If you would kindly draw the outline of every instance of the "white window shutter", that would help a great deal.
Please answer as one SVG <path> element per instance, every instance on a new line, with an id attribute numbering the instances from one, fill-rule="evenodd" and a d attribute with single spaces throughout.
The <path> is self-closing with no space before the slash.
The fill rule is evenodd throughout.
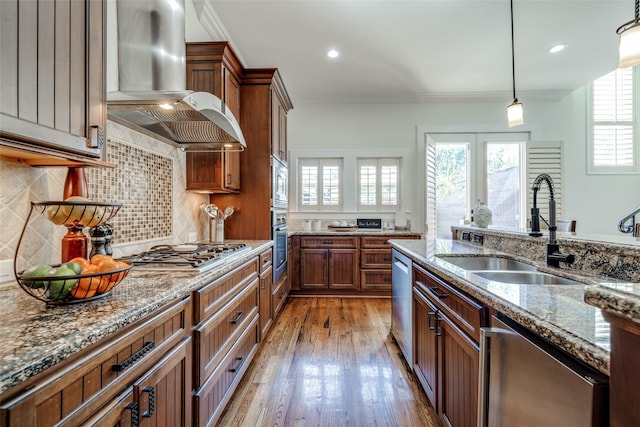
<path id="1" fill-rule="evenodd" d="M 427 140 L 425 150 L 425 202 L 426 206 L 425 213 L 425 217 L 426 235 L 427 239 L 435 239 L 437 232 L 436 203 L 436 142 L 431 138 L 427 136 Z"/>
<path id="2" fill-rule="evenodd" d="M 541 174 L 546 173 L 551 177 L 554 185 L 554 198 L 556 202 L 556 218 L 562 218 L 563 212 L 563 141 L 529 141 L 527 144 L 527 180 L 528 188 L 527 211 L 527 216 L 530 220 L 530 212 L 533 202 L 533 193 L 531 188 L 536 177 Z M 549 221 L 549 212 L 548 208 L 549 194 L 548 187 L 544 183 L 537 193 L 537 207 L 540 208 L 540 213 L 545 220 Z"/>

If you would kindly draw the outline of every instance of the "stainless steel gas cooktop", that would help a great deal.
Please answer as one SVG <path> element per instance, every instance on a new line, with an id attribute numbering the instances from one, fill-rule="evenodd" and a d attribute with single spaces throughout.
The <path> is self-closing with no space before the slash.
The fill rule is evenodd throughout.
<path id="1" fill-rule="evenodd" d="M 198 273 L 206 271 L 231 261 L 242 253 L 247 251 L 251 248 L 243 243 L 193 243 L 193 244 L 153 246 L 149 251 L 121 258 L 132 263 L 136 270 L 184 271 Z"/>

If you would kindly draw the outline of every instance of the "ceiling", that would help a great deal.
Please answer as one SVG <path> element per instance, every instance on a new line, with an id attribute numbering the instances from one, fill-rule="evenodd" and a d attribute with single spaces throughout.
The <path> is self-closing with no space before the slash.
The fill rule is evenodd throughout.
<path id="1" fill-rule="evenodd" d="M 512 100 L 510 21 L 509 0 L 387 0 L 293 0 L 283 1 L 261 0 L 193 0 L 196 15 L 213 40 L 229 40 L 246 67 L 275 67 L 280 70 L 294 105 L 304 103 L 399 103 L 469 100 L 503 99 L 506 105 Z M 618 38 L 615 29 L 633 18 L 633 0 L 514 0 L 516 90 L 519 100 L 557 99 L 616 68 Z M 568 43 L 567 50 L 551 55 L 547 50 L 556 43 Z M 338 49 L 342 56 L 332 60 L 325 55 L 329 47 Z"/>

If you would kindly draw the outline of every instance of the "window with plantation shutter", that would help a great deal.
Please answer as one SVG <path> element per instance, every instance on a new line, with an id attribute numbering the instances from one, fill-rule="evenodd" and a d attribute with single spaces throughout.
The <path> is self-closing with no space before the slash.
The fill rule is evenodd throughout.
<path id="1" fill-rule="evenodd" d="M 400 159 L 392 158 L 357 158 L 358 182 L 358 210 L 396 210 L 399 206 L 399 183 Z"/>
<path id="2" fill-rule="evenodd" d="M 342 184 L 343 162 L 341 158 L 300 158 L 298 162 L 299 166 L 298 174 L 299 178 L 299 183 L 298 187 L 300 192 L 298 196 L 300 210 L 340 210 L 342 207 Z"/>
<path id="3" fill-rule="evenodd" d="M 563 143 L 560 141 L 529 141 L 527 144 L 527 184 L 528 190 L 527 205 L 527 214 L 530 218 L 530 208 L 532 207 L 533 193 L 531 189 L 534 181 L 539 174 L 546 173 L 551 177 L 554 187 L 554 199 L 556 203 L 556 218 L 563 218 Z M 545 220 L 549 221 L 549 190 L 546 184 L 542 184 L 537 194 L 537 207 L 540 208 L 540 214 Z M 541 228 L 546 228 L 543 224 Z"/>
<path id="4" fill-rule="evenodd" d="M 618 69 L 596 80 L 590 85 L 589 98 L 589 134 L 588 143 L 589 147 L 588 168 L 588 173 L 635 173 L 639 171 L 638 165 L 637 108 L 636 91 L 634 87 L 638 79 L 637 72 L 632 68 Z"/>

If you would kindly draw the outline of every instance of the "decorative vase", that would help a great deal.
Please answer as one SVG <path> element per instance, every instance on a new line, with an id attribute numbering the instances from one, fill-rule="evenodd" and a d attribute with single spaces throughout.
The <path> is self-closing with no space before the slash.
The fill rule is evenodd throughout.
<path id="1" fill-rule="evenodd" d="M 475 222 L 478 227 L 482 228 L 486 228 L 492 221 L 492 212 L 485 204 L 485 203 L 478 200 L 478 201 L 475 207 Z"/>

